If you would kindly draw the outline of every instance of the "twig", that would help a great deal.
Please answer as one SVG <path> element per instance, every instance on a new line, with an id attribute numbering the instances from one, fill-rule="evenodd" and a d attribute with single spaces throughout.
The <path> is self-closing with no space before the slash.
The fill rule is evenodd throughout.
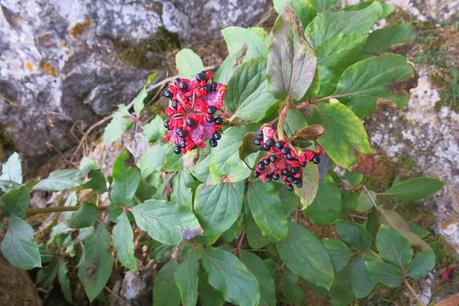
<path id="1" fill-rule="evenodd" d="M 413 288 L 409 283 L 407 279 L 404 279 L 404 283 L 416 300 L 418 305 L 422 306 L 426 306 L 425 305 Z"/>
<path id="2" fill-rule="evenodd" d="M 350 96 L 350 94 L 338 94 L 336 95 L 332 95 L 320 98 L 312 99 L 309 100 L 305 102 L 299 104 L 295 106 L 298 109 L 307 108 L 313 105 L 326 100 L 333 99 L 337 98 L 342 97 Z"/>

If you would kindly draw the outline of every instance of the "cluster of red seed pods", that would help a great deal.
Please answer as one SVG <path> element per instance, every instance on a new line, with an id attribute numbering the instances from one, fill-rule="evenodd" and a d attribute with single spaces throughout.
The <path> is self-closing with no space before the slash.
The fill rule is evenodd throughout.
<path id="1" fill-rule="evenodd" d="M 303 186 L 303 176 L 301 168 L 306 166 L 307 163 L 311 161 L 316 164 L 320 163 L 323 152 L 322 148 L 318 146 L 318 152 L 308 149 L 299 151 L 294 148 L 291 143 L 287 141 L 277 140 L 274 129 L 268 125 L 257 130 L 254 144 L 261 146 L 262 149 L 269 153 L 256 163 L 255 176 L 260 178 L 264 182 L 270 182 L 282 179 L 287 189 L 291 191 L 294 190 L 294 185 L 299 188 Z"/>
<path id="2" fill-rule="evenodd" d="M 173 142 L 176 146 L 174 152 L 178 154 L 185 153 L 197 147 L 205 148 L 207 139 L 210 146 L 216 147 L 221 136 L 220 130 L 224 120 L 218 115 L 224 103 L 224 96 L 226 92 L 226 85 L 213 82 L 212 77 L 213 75 L 211 71 L 204 71 L 197 74 L 194 79 L 182 78 L 177 78 L 170 84 L 163 94 L 169 101 L 169 105 L 165 111 L 168 117 L 164 122 L 164 127 L 170 131 L 165 137 L 165 141 Z"/>

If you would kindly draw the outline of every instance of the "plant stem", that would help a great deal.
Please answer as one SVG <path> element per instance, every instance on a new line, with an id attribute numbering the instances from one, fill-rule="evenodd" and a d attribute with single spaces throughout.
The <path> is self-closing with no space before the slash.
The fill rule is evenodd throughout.
<path id="1" fill-rule="evenodd" d="M 283 107 L 279 115 L 279 118 L 277 126 L 277 130 L 278 138 L 279 140 L 283 140 L 285 139 L 284 130 L 284 124 L 289 108 L 289 96 L 287 96 L 284 101 Z"/>
<path id="2" fill-rule="evenodd" d="M 301 103 L 297 105 L 296 106 L 297 109 L 307 108 L 317 103 L 327 100 L 331 99 L 335 99 L 341 97 L 349 96 L 349 94 L 339 94 L 335 95 L 332 95 L 320 98 L 312 99 L 309 100 L 305 102 Z"/>
<path id="3" fill-rule="evenodd" d="M 58 207 L 52 207 L 38 208 L 34 208 L 28 209 L 27 214 L 29 215 L 33 215 L 38 214 L 60 212 L 72 211 L 76 211 L 82 206 L 60 206 Z M 97 206 L 98 209 L 103 210 L 108 209 L 108 205 L 104 205 L 106 206 Z"/>
<path id="4" fill-rule="evenodd" d="M 409 283 L 407 279 L 404 279 L 404 283 L 416 300 L 418 305 L 425 306 L 425 305 L 413 288 Z"/>

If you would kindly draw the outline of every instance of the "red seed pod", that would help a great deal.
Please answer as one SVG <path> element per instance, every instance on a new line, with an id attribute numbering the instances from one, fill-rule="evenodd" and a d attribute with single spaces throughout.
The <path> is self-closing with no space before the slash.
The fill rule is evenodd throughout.
<path id="1" fill-rule="evenodd" d="M 211 71 L 204 71 L 196 75 L 194 79 L 178 78 L 173 81 L 164 92 L 164 96 L 171 101 L 165 111 L 169 118 L 164 121 L 164 125 L 170 132 L 163 138 L 167 141 L 176 144 L 175 153 L 185 153 L 197 147 L 204 148 L 206 140 L 213 147 L 217 146 L 218 141 L 221 137 L 220 131 L 223 120 L 219 115 L 224 103 L 224 98 L 226 91 L 226 85 L 211 81 L 213 75 Z"/>
<path id="2" fill-rule="evenodd" d="M 268 182 L 282 179 L 287 189 L 291 191 L 294 189 L 294 185 L 299 188 L 303 186 L 302 174 L 301 167 L 304 167 L 309 162 L 319 163 L 323 152 L 322 148 L 319 146 L 317 152 L 308 149 L 297 151 L 289 141 L 279 141 L 275 135 L 275 130 L 269 126 L 265 126 L 257 130 L 253 144 L 260 145 L 262 149 L 269 153 L 256 163 L 255 176 L 259 177 L 264 182 Z"/>

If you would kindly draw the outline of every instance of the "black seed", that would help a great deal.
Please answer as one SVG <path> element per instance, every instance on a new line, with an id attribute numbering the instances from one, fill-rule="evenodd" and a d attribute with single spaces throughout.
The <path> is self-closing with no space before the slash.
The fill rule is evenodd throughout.
<path id="1" fill-rule="evenodd" d="M 257 165 L 258 169 L 263 170 L 265 168 L 265 164 L 263 162 L 259 162 Z"/>
<path id="2" fill-rule="evenodd" d="M 266 166 L 270 164 L 270 160 L 268 159 L 264 159 L 263 162 Z"/>
<path id="3" fill-rule="evenodd" d="M 271 155 L 269 158 L 271 162 L 275 162 L 277 158 L 276 157 L 275 155 Z"/>
<path id="4" fill-rule="evenodd" d="M 165 90 L 163 94 L 166 98 L 171 98 L 173 96 L 172 92 L 168 91 L 170 90 Z"/>
<path id="5" fill-rule="evenodd" d="M 253 142 L 254 142 L 255 145 L 260 145 L 261 143 L 261 139 L 259 138 L 255 138 Z"/>
<path id="6" fill-rule="evenodd" d="M 176 130 L 176 134 L 180 137 L 182 138 L 186 137 L 186 133 L 187 135 L 186 131 L 182 130 L 184 129 L 179 128 Z"/>
<path id="7" fill-rule="evenodd" d="M 254 173 L 255 177 L 259 177 L 261 173 L 257 171 Z"/>
<path id="8" fill-rule="evenodd" d="M 213 139 L 217 140 L 221 139 L 221 134 L 219 132 L 215 132 L 212 136 Z"/>
<path id="9" fill-rule="evenodd" d="M 169 129 L 169 119 L 167 119 L 163 121 L 163 126 L 167 129 Z"/>
<path id="10" fill-rule="evenodd" d="M 187 144 L 185 140 L 181 140 L 180 143 L 180 147 L 185 148 Z"/>
<path id="11" fill-rule="evenodd" d="M 262 149 L 265 150 L 269 150 L 269 145 L 268 147 L 266 143 L 265 142 L 262 146 Z"/>
<path id="12" fill-rule="evenodd" d="M 213 92 L 213 89 L 212 84 L 208 84 L 207 83 L 206 88 L 207 93 Z"/>
<path id="13" fill-rule="evenodd" d="M 266 144 L 270 147 L 272 147 L 274 144 L 274 140 L 272 138 L 268 138 L 270 139 L 267 139 Z"/>
<path id="14" fill-rule="evenodd" d="M 177 145 L 174 149 L 174 153 L 179 154 L 181 153 L 181 148 L 178 146 Z"/>
<path id="15" fill-rule="evenodd" d="M 211 86 L 212 91 L 216 91 L 217 89 L 217 83 L 212 83 L 210 84 Z"/>
<path id="16" fill-rule="evenodd" d="M 276 141 L 275 147 L 278 149 L 282 149 L 284 145 L 284 142 L 282 141 L 278 141 L 277 143 Z"/>
<path id="17" fill-rule="evenodd" d="M 291 168 L 290 172 L 293 174 L 295 174 L 301 169 L 299 168 L 298 168 L 294 167 L 296 168 Z"/>
<path id="18" fill-rule="evenodd" d="M 208 123 L 210 123 L 214 122 L 214 118 L 212 117 L 208 117 L 207 120 Z"/>
<path id="19" fill-rule="evenodd" d="M 294 160 L 294 157 L 289 153 L 287 154 L 286 155 L 287 160 Z"/>
<path id="20" fill-rule="evenodd" d="M 267 175 L 266 177 L 266 181 L 269 182 L 273 181 L 272 180 L 272 176 L 271 175 Z"/>
<path id="21" fill-rule="evenodd" d="M 186 91 L 188 88 L 188 84 L 184 81 L 182 81 L 179 86 L 179 87 L 181 90 Z"/>
<path id="22" fill-rule="evenodd" d="M 177 85 L 178 85 L 181 80 L 180 78 L 176 78 L 174 81 L 174 84 Z"/>
<path id="23" fill-rule="evenodd" d="M 305 167 L 307 164 L 307 162 L 304 162 L 300 165 L 303 167 Z"/>
<path id="24" fill-rule="evenodd" d="M 321 160 L 321 159 L 319 155 L 315 155 L 312 160 L 314 164 L 319 164 Z"/>
<path id="25" fill-rule="evenodd" d="M 275 173 L 273 173 L 272 176 L 273 180 L 278 180 L 280 178 L 279 174 Z"/>
<path id="26" fill-rule="evenodd" d="M 223 119 L 220 117 L 216 117 L 214 120 L 215 124 L 220 125 L 223 123 Z"/>
<path id="27" fill-rule="evenodd" d="M 211 147 L 215 147 L 219 144 L 218 143 L 216 140 L 212 139 L 209 140 L 209 144 Z"/>
<path id="28" fill-rule="evenodd" d="M 191 127 L 195 125 L 195 121 L 191 118 L 186 119 L 186 123 L 185 121 L 186 125 L 187 125 Z"/>
<path id="29" fill-rule="evenodd" d="M 286 185 L 287 190 L 291 191 L 295 190 L 294 189 L 293 185 L 289 184 Z"/>
<path id="30" fill-rule="evenodd" d="M 176 109 L 178 105 L 178 101 L 177 100 L 173 100 L 171 103 L 171 107 L 175 109 Z"/>
<path id="31" fill-rule="evenodd" d="M 216 112 L 217 108 L 214 106 L 210 106 L 207 110 L 208 113 L 212 115 L 213 114 Z"/>
<path id="32" fill-rule="evenodd" d="M 281 153 L 284 155 L 286 155 L 290 153 L 290 149 L 289 149 L 285 147 L 281 149 Z"/>
<path id="33" fill-rule="evenodd" d="M 294 178 L 290 176 L 288 176 L 285 180 L 290 183 L 294 181 Z"/>
<path id="34" fill-rule="evenodd" d="M 204 71 L 199 73 L 196 76 L 196 80 L 200 81 L 204 81 L 207 80 L 206 75 L 206 74 Z"/>
<path id="35" fill-rule="evenodd" d="M 260 129 L 259 128 L 256 132 L 257 135 L 259 136 L 263 136 L 263 131 Z"/>
<path id="36" fill-rule="evenodd" d="M 283 168 L 285 169 L 282 169 L 281 173 L 283 174 L 281 175 L 288 175 L 289 174 L 289 170 L 287 168 Z"/>

